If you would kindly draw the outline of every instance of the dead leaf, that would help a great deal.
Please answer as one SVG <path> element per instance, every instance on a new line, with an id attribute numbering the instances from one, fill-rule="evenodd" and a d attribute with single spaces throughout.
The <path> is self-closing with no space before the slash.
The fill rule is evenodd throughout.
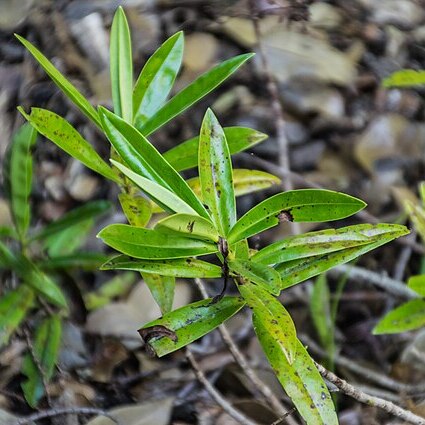
<path id="1" fill-rule="evenodd" d="M 129 425 L 168 425 L 172 411 L 172 409 L 174 398 L 168 398 L 160 400 L 150 401 L 136 405 L 131 405 L 113 409 L 108 412 L 122 424 Z M 98 416 L 87 423 L 86 425 L 115 425 L 111 419 L 102 416 Z"/>

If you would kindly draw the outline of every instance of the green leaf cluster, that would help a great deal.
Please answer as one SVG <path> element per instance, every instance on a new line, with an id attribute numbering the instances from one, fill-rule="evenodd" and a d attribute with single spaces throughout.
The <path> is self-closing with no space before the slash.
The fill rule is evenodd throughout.
<path id="1" fill-rule="evenodd" d="M 121 254 L 103 263 L 102 269 L 136 271 L 142 274 L 162 312 L 162 317 L 142 327 L 139 331 L 147 346 L 160 356 L 175 351 L 208 333 L 246 306 L 253 310 L 253 326 L 266 355 L 284 389 L 307 424 L 338 424 L 337 416 L 328 390 L 307 351 L 299 340 L 291 317 L 277 297 L 284 289 L 317 275 L 336 265 L 347 262 L 408 232 L 404 226 L 387 224 L 351 226 L 336 230 L 329 229 L 286 238 L 256 252 L 249 249 L 249 238 L 271 228 L 291 221 L 304 222 L 327 222 L 349 217 L 365 207 L 365 202 L 345 194 L 327 190 L 295 190 L 277 194 L 268 198 L 239 218 L 236 206 L 236 197 L 280 183 L 275 176 L 260 171 L 233 169 L 231 155 L 251 147 L 265 138 L 263 134 L 251 129 L 238 127 L 223 128 L 211 110 L 206 111 L 199 134 L 162 154 L 148 141 L 148 136 L 193 105 L 223 82 L 253 55 L 247 54 L 237 56 L 215 66 L 180 91 L 169 98 L 182 61 L 184 40 L 182 32 L 173 35 L 152 55 L 133 84 L 130 34 L 124 12 L 120 7 L 114 17 L 111 33 L 111 72 L 113 112 L 101 107 L 94 109 L 72 84 L 29 42 L 21 38 L 22 42 L 63 92 L 105 135 L 111 146 L 111 166 L 101 159 L 88 142 L 62 118 L 46 110 L 34 108 L 25 117 L 40 133 L 91 169 L 118 184 L 121 190 L 119 201 L 129 224 L 112 224 L 101 230 L 98 237 Z M 240 296 L 220 296 L 190 304 L 173 311 L 172 302 L 176 277 L 187 278 L 213 278 L 233 281 Z M 186 181 L 179 172 L 197 166 L 198 177 Z M 166 217 L 151 222 L 151 215 L 162 211 Z"/>
<path id="2" fill-rule="evenodd" d="M 60 319 L 68 313 L 68 307 L 66 297 L 60 285 L 60 271 L 64 269 L 69 271 L 75 268 L 96 269 L 109 258 L 99 253 L 82 251 L 81 248 L 97 217 L 109 210 L 110 204 L 103 200 L 91 202 L 70 211 L 61 218 L 42 227 L 31 227 L 31 204 L 30 199 L 32 186 L 33 170 L 32 149 L 36 143 L 37 133 L 34 127 L 27 123 L 17 130 L 8 148 L 3 165 L 3 185 L 13 221 L 12 226 L 2 228 L 0 234 L 0 275 L 5 279 L 11 274 L 17 277 L 18 285 L 10 289 L 3 289 L 0 299 L 0 349 L 7 345 L 12 335 L 25 320 L 32 310 L 40 307 L 40 301 L 50 303 L 52 311 L 56 311 L 58 324 L 55 328 L 60 327 Z M 34 367 L 31 358 L 27 357 L 22 370 L 28 377 L 28 381 L 23 385 L 24 395 L 31 406 L 35 406 L 44 393 L 41 371 Z M 37 328 L 34 344 L 42 351 L 51 349 L 56 352 L 57 348 L 50 348 L 55 340 L 45 340 L 46 336 L 41 336 L 45 331 L 43 321 Z M 56 357 L 52 355 L 44 360 L 49 363 L 48 369 L 53 372 Z M 45 373 L 45 378 L 49 379 L 49 373 Z"/>

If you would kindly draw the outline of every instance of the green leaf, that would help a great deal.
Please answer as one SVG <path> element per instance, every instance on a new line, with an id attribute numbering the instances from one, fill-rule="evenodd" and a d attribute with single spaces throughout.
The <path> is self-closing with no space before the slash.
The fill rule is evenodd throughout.
<path id="1" fill-rule="evenodd" d="M 39 267 L 44 270 L 65 269 L 70 269 L 75 268 L 87 270 L 94 270 L 98 269 L 101 265 L 107 261 L 109 257 L 103 254 L 94 252 L 77 252 L 77 253 L 49 258 L 49 259 L 38 262 Z"/>
<path id="2" fill-rule="evenodd" d="M 33 163 L 31 149 L 35 143 L 37 136 L 36 130 L 29 124 L 24 124 L 16 133 L 13 137 L 7 156 L 7 161 L 5 165 L 5 189 L 10 201 L 10 206 L 13 219 L 15 226 L 21 240 L 25 238 L 30 222 L 30 204 L 29 199 L 31 191 L 32 185 Z"/>
<path id="3" fill-rule="evenodd" d="M 126 273 L 121 273 L 101 285 L 97 290 L 89 292 L 84 295 L 84 299 L 85 305 L 88 310 L 92 310 L 97 309 L 111 302 L 113 298 L 121 296 L 127 293 L 136 280 L 136 274 L 132 272 L 124 272 Z"/>
<path id="4" fill-rule="evenodd" d="M 13 227 L 5 226 L 0 226 L 0 237 L 3 238 L 10 238 L 15 240 L 19 240 L 19 236 L 16 231 Z"/>
<path id="5" fill-rule="evenodd" d="M 126 121 L 131 123 L 133 118 L 133 105 L 132 101 L 133 97 L 133 74 L 132 51 L 130 31 L 126 17 L 123 8 L 119 6 L 114 16 L 111 29 L 110 40 L 110 69 L 112 93 L 113 104 L 115 113 L 121 117 Z"/>
<path id="6" fill-rule="evenodd" d="M 234 192 L 236 197 L 269 188 L 280 183 L 280 179 L 268 173 L 256 170 L 242 169 L 233 169 L 233 180 Z M 187 182 L 196 195 L 202 198 L 199 177 L 195 177 L 188 180 Z"/>
<path id="7" fill-rule="evenodd" d="M 28 41 L 19 35 L 15 34 L 18 39 L 26 48 L 38 62 L 53 81 L 75 105 L 94 123 L 100 128 L 101 128 L 100 120 L 96 111 L 83 95 L 65 78 L 43 54 L 33 45 Z"/>
<path id="8" fill-rule="evenodd" d="M 94 219 L 86 219 L 86 220 L 75 224 L 58 232 L 44 238 L 43 243 L 43 248 L 46 250 L 49 257 L 58 257 L 70 255 L 83 245 L 94 225 Z"/>
<path id="9" fill-rule="evenodd" d="M 107 212 L 111 207 L 111 203 L 104 200 L 98 200 L 96 201 L 91 201 L 80 207 L 75 208 L 57 220 L 50 223 L 44 227 L 31 238 L 34 239 L 41 239 L 55 235 L 71 227 L 84 223 L 88 220 L 99 216 Z"/>
<path id="10" fill-rule="evenodd" d="M 146 194 L 150 198 L 164 209 L 170 212 L 192 214 L 198 214 L 195 210 L 171 191 L 163 186 L 138 174 L 121 164 L 111 159 L 111 163 L 116 167 L 127 177 L 134 183 L 142 189 Z"/>
<path id="11" fill-rule="evenodd" d="M 325 383 L 319 373 L 313 361 L 300 341 L 294 342 L 293 353 L 293 363 L 288 361 L 285 350 L 285 339 L 276 336 L 274 332 L 275 328 L 268 328 L 259 315 L 254 315 L 253 318 L 254 329 L 261 345 L 267 357 L 269 362 L 282 386 L 295 405 L 298 411 L 305 421 L 307 425 L 338 425 L 338 421 L 333 402 Z"/>
<path id="12" fill-rule="evenodd" d="M 24 359 L 23 363 L 22 372 L 29 378 L 22 385 L 25 398 L 30 406 L 35 408 L 44 394 L 44 380 L 48 382 L 53 375 L 55 365 L 57 361 L 61 338 L 62 327 L 61 320 L 58 316 L 52 316 L 43 321 L 36 331 L 34 344 L 33 353 L 28 353 Z M 32 356 L 32 354 L 36 358 L 35 362 Z"/>
<path id="13" fill-rule="evenodd" d="M 164 153 L 164 157 L 177 171 L 181 171 L 198 166 L 198 160 L 199 138 L 198 136 L 181 143 Z M 241 127 L 225 127 L 223 130 L 228 144 L 229 150 L 231 155 L 245 150 L 251 148 L 269 137 L 265 134 L 249 128 Z"/>
<path id="14" fill-rule="evenodd" d="M 174 298 L 175 288 L 175 278 L 172 276 L 164 276 L 156 274 L 146 273 L 142 273 L 142 276 L 150 291 L 154 299 L 158 305 L 163 315 L 169 313 L 172 309 L 173 302 Z"/>
<path id="15" fill-rule="evenodd" d="M 236 221 L 236 204 L 233 186 L 232 165 L 229 151 L 224 133 L 217 119 L 214 115 L 212 111 L 208 109 L 203 120 L 200 133 L 199 152 L 199 175 L 202 197 L 204 203 L 207 207 L 214 222 L 221 236 L 226 237 L 229 231 Z"/>
<path id="16" fill-rule="evenodd" d="M 237 280 L 239 284 L 245 284 L 243 283 L 253 282 L 267 291 L 275 295 L 279 294 L 282 285 L 279 273 L 274 269 L 268 266 L 249 260 L 229 260 L 228 264 L 230 272 L 230 276 Z"/>
<path id="17" fill-rule="evenodd" d="M 2 268 L 6 269 L 10 269 L 18 271 L 20 270 L 18 261 L 16 257 L 13 252 L 9 249 L 7 245 L 0 241 L 0 269 Z"/>
<path id="18" fill-rule="evenodd" d="M 423 275 L 418 275 L 410 277 L 407 283 L 408 287 L 418 293 L 421 297 L 425 297 L 425 274 L 421 274 Z"/>
<path id="19" fill-rule="evenodd" d="M 324 254 L 352 247 L 366 244 L 374 241 L 377 237 L 371 232 L 386 229 L 386 225 L 376 225 L 362 224 L 358 225 L 349 226 L 338 229 L 328 229 L 290 237 L 272 244 L 262 249 L 252 256 L 252 260 L 266 264 L 276 264 L 321 254 Z"/>
<path id="20" fill-rule="evenodd" d="M 150 202 L 146 199 L 140 196 L 129 194 L 122 192 L 118 196 L 121 207 L 129 223 L 134 226 L 140 227 L 144 227 L 148 224 L 150 219 L 152 215 L 152 206 Z"/>
<path id="21" fill-rule="evenodd" d="M 366 204 L 362 201 L 351 196 L 341 193 L 327 190 L 317 189 L 303 189 L 289 191 L 275 195 L 269 198 L 257 205 L 245 214 L 235 225 L 231 230 L 228 239 L 230 243 L 234 243 L 240 240 L 259 233 L 282 222 L 292 221 L 301 222 L 322 222 L 336 220 L 344 218 L 354 214 L 364 208 Z"/>
<path id="22" fill-rule="evenodd" d="M 160 358 L 189 344 L 215 329 L 218 326 L 238 312 L 245 304 L 241 298 L 227 296 L 215 303 L 211 303 L 212 299 L 206 299 L 184 306 L 165 315 L 161 318 L 145 325 L 139 332 L 142 335 L 148 336 L 149 344 Z M 170 331 L 171 338 L 164 336 L 155 335 L 155 328 L 157 326 L 166 328 L 162 330 Z"/>
<path id="23" fill-rule="evenodd" d="M 0 348 L 1 348 L 8 343 L 10 337 L 16 329 L 26 317 L 34 302 L 34 294 L 32 290 L 25 285 L 21 285 L 16 289 L 8 292 L 0 297 Z"/>
<path id="24" fill-rule="evenodd" d="M 183 234 L 187 237 L 215 242 L 219 242 L 219 236 L 217 231 L 213 224 L 208 220 L 196 215 L 184 214 L 174 214 L 159 221 L 155 226 L 155 230 L 166 232 L 173 232 Z"/>
<path id="25" fill-rule="evenodd" d="M 393 334 L 417 329 L 425 325 L 425 299 L 415 299 L 401 305 L 397 308 L 391 311 L 377 324 L 373 330 L 373 334 L 377 335 L 384 334 Z"/>
<path id="26" fill-rule="evenodd" d="M 295 359 L 295 354 L 298 342 L 295 326 L 290 315 L 279 301 L 266 290 L 256 285 L 248 283 L 238 284 L 238 289 L 247 304 L 253 311 L 253 318 L 254 322 L 261 323 L 273 336 L 289 364 L 293 363 Z"/>
<path id="27" fill-rule="evenodd" d="M 169 276 L 185 278 L 218 278 L 222 276 L 222 272 L 221 267 L 204 261 L 192 258 L 168 260 L 135 260 L 126 256 L 120 255 L 109 260 L 101 266 L 101 270 L 113 270 L 117 269 L 124 270 L 130 270 L 148 273 L 152 273 L 164 276 Z"/>
<path id="28" fill-rule="evenodd" d="M 164 104 L 172 88 L 182 62 L 184 39 L 183 32 L 178 32 L 162 44 L 148 60 L 142 70 L 137 80 L 133 94 L 133 107 L 134 123 L 137 128 L 141 128 Z"/>
<path id="29" fill-rule="evenodd" d="M 322 345 L 330 356 L 332 359 L 334 352 L 334 324 L 332 320 L 331 313 L 330 293 L 326 277 L 326 274 L 321 274 L 315 281 L 310 298 L 310 310 L 313 323 Z"/>
<path id="30" fill-rule="evenodd" d="M 232 58 L 225 61 L 216 66 L 212 69 L 203 74 L 173 97 L 150 118 L 139 130 L 146 136 L 152 133 L 172 119 L 194 104 L 218 86 L 238 69 L 238 68 L 254 55 L 252 54 L 244 54 Z"/>
<path id="31" fill-rule="evenodd" d="M 49 301 L 57 306 L 67 308 L 67 302 L 60 288 L 50 277 L 39 269 L 35 264 L 31 263 L 28 259 L 21 257 L 19 261 L 23 270 L 21 273 L 23 278 L 26 283 L 37 291 Z"/>
<path id="32" fill-rule="evenodd" d="M 337 265 L 346 263 L 384 244 L 409 233 L 409 230 L 404 226 L 393 224 L 380 224 L 382 225 L 371 226 L 369 230 L 364 232 L 372 239 L 370 243 L 356 247 L 349 248 L 334 252 L 322 255 L 317 255 L 290 261 L 279 264 L 275 269 L 280 273 L 283 286 L 282 290 L 324 272 Z"/>
<path id="33" fill-rule="evenodd" d="M 119 117 L 104 108 L 99 108 L 101 118 L 104 129 L 110 141 L 125 163 L 130 167 L 133 172 L 158 184 L 169 190 L 179 197 L 201 216 L 209 217 L 202 204 L 189 187 L 183 178 L 168 163 L 150 142 L 135 128 L 124 121 Z"/>
<path id="34" fill-rule="evenodd" d="M 103 229 L 98 235 L 106 244 L 119 251 L 132 257 L 144 259 L 163 259 L 182 258 L 208 254 L 217 252 L 217 245 L 203 241 L 175 235 L 167 234 L 155 230 L 147 229 L 121 224 L 113 224 Z"/>
<path id="35" fill-rule="evenodd" d="M 119 184 L 121 180 L 113 171 L 101 158 L 94 149 L 65 119 L 50 111 L 39 108 L 31 108 L 31 115 L 26 114 L 22 108 L 18 107 L 22 115 L 36 128 L 38 132 L 57 145 L 57 146 L 95 172 Z"/>
<path id="36" fill-rule="evenodd" d="M 383 86 L 387 88 L 396 87 L 412 87 L 416 86 L 425 85 L 425 71 L 423 70 L 418 71 L 410 69 L 406 69 L 395 72 L 388 77 L 383 80 Z"/>

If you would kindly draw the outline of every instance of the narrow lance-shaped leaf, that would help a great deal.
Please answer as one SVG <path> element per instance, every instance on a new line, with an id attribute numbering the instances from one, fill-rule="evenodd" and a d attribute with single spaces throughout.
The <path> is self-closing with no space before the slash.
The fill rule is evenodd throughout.
<path id="1" fill-rule="evenodd" d="M 416 329 L 425 326 L 425 299 L 415 299 L 405 303 L 386 314 L 384 318 L 374 327 L 373 332 L 374 335 L 399 333 Z"/>
<path id="2" fill-rule="evenodd" d="M 334 324 L 332 320 L 331 313 L 330 293 L 326 277 L 326 274 L 322 273 L 316 280 L 313 287 L 310 298 L 310 311 L 314 326 L 318 335 L 323 348 L 325 348 L 329 356 L 329 360 L 330 368 L 333 369 L 332 361 L 334 353 Z"/>
<path id="3" fill-rule="evenodd" d="M 63 229 L 43 239 L 43 248 L 46 250 L 49 257 L 58 257 L 71 255 L 84 244 L 94 225 L 94 219 L 90 218 Z"/>
<path id="4" fill-rule="evenodd" d="M 392 74 L 388 77 L 383 80 L 383 86 L 388 88 L 395 87 L 411 87 L 425 85 L 425 71 L 423 70 L 404 69 L 396 72 Z"/>
<path id="5" fill-rule="evenodd" d="M 55 235 L 60 232 L 68 228 L 85 221 L 99 216 L 107 212 L 111 207 L 111 203 L 104 200 L 96 200 L 88 203 L 80 207 L 75 208 L 67 213 L 62 217 L 55 221 L 53 221 L 45 226 L 38 232 L 33 235 L 32 239 L 41 239 L 46 237 Z"/>
<path id="6" fill-rule="evenodd" d="M 203 74 L 172 98 L 162 107 L 139 129 L 146 137 L 166 123 L 194 104 L 218 86 L 238 69 L 238 68 L 254 55 L 252 54 L 243 54 L 227 60 L 221 63 L 210 70 Z"/>
<path id="7" fill-rule="evenodd" d="M 133 74 L 132 51 L 130 31 L 126 17 L 123 9 L 120 5 L 115 13 L 111 28 L 110 43 L 110 72 L 111 78 L 112 96 L 114 107 L 114 111 L 125 120 L 132 123 L 133 105 L 132 101 L 133 87 Z"/>
<path id="8" fill-rule="evenodd" d="M 40 261 L 38 264 L 41 269 L 45 270 L 66 269 L 70 269 L 75 268 L 87 270 L 95 270 L 99 268 L 104 262 L 108 260 L 108 256 L 100 253 L 92 252 L 76 252 L 78 253 L 53 257 L 46 260 Z"/>
<path id="9" fill-rule="evenodd" d="M 152 205 L 150 201 L 146 199 L 141 196 L 126 193 L 122 192 L 118 196 L 121 207 L 130 225 L 141 227 L 145 227 L 148 223 L 152 215 Z"/>
<path id="10" fill-rule="evenodd" d="M 182 171 L 197 166 L 198 164 L 199 137 L 198 136 L 181 143 L 164 153 L 164 158 L 178 171 Z M 231 155 L 245 150 L 251 148 L 264 140 L 268 137 L 267 135 L 258 131 L 249 128 L 241 127 L 225 127 L 223 130 L 228 144 L 229 150 Z"/>
<path id="11" fill-rule="evenodd" d="M 324 254 L 372 242 L 380 230 L 385 229 L 385 225 L 377 225 L 363 224 L 344 227 L 339 229 L 329 229 L 292 236 L 272 244 L 264 248 L 253 255 L 252 260 L 266 264 L 276 264 L 321 254 Z"/>
<path id="12" fill-rule="evenodd" d="M 295 359 L 295 353 L 298 343 L 295 326 L 290 315 L 278 300 L 266 290 L 254 284 L 248 283 L 238 284 L 238 290 L 248 305 L 253 311 L 254 316 L 259 323 L 260 321 L 268 331 L 273 334 L 276 341 L 289 364 L 292 364 Z"/>
<path id="13" fill-rule="evenodd" d="M 276 270 L 281 274 L 282 290 L 324 272 L 337 265 L 346 263 L 384 244 L 409 233 L 409 230 L 404 226 L 392 224 L 385 224 L 372 226 L 368 233 L 371 239 L 370 243 L 322 255 L 317 255 L 310 257 L 290 261 L 277 265 Z"/>
<path id="14" fill-rule="evenodd" d="M 221 267 L 204 261 L 192 258 L 163 260 L 135 260 L 126 256 L 121 255 L 113 258 L 108 261 L 101 266 L 101 270 L 113 270 L 117 269 L 124 270 L 130 270 L 148 273 L 153 273 L 164 276 L 169 276 L 185 278 L 218 278 L 222 276 L 222 272 Z"/>
<path id="15" fill-rule="evenodd" d="M 422 275 L 418 275 L 410 277 L 407 284 L 409 288 L 413 290 L 420 295 L 420 296 L 425 298 L 425 274 L 420 274 Z"/>
<path id="16" fill-rule="evenodd" d="M 280 293 L 281 281 L 279 274 L 276 270 L 263 264 L 248 260 L 237 259 L 228 261 L 228 266 L 230 271 L 230 275 L 240 284 L 252 282 L 256 284 L 270 293 L 277 295 Z"/>
<path id="17" fill-rule="evenodd" d="M 93 107 L 87 100 L 57 69 L 37 48 L 28 41 L 19 35 L 15 34 L 18 39 L 26 48 L 38 62 L 53 81 L 76 106 L 94 123 L 100 128 L 101 128 L 100 120 L 96 111 Z"/>
<path id="18" fill-rule="evenodd" d="M 212 111 L 208 109 L 205 115 L 201 128 L 200 135 L 199 158 L 199 177 L 203 202 L 207 206 L 213 220 L 222 237 L 226 237 L 229 231 L 236 221 L 236 206 L 233 186 L 232 165 L 229 151 L 223 130 L 217 120 Z"/>
<path id="19" fill-rule="evenodd" d="M 204 241 L 168 234 L 154 230 L 141 228 L 122 224 L 109 225 L 101 231 L 98 236 L 108 245 L 121 252 L 132 257 L 144 259 L 162 259 L 183 258 L 213 253 L 217 252 L 217 245 Z"/>
<path id="20" fill-rule="evenodd" d="M 172 309 L 175 291 L 175 277 L 171 276 L 165 276 L 157 274 L 148 273 L 143 271 L 142 276 L 150 291 L 155 301 L 158 305 L 163 315 L 169 313 Z"/>
<path id="21" fill-rule="evenodd" d="M 116 167 L 134 183 L 138 186 L 156 203 L 164 208 L 165 210 L 177 213 L 196 214 L 196 211 L 170 190 L 147 178 L 143 177 L 121 164 L 111 159 L 111 163 Z"/>
<path id="22" fill-rule="evenodd" d="M 155 225 L 155 229 L 159 231 L 180 233 L 188 237 L 210 241 L 217 243 L 219 240 L 219 236 L 217 230 L 211 222 L 199 216 L 187 214 L 174 214 L 161 220 Z"/>
<path id="23" fill-rule="evenodd" d="M 285 391 L 288 395 L 305 421 L 307 425 L 338 425 L 338 420 L 332 400 L 326 385 L 319 373 L 313 361 L 300 341 L 294 342 L 293 353 L 294 362 L 290 363 L 287 359 L 284 348 L 284 342 L 273 332 L 275 328 L 268 328 L 264 322 L 260 319 L 260 315 L 253 314 L 253 323 L 255 332 L 272 368 Z"/>
<path id="24" fill-rule="evenodd" d="M 245 304 L 241 298 L 227 296 L 215 303 L 211 303 L 212 299 L 206 299 L 184 306 L 165 315 L 161 318 L 147 324 L 138 331 L 142 337 L 150 346 L 155 351 L 156 355 L 160 357 L 177 350 L 187 345 L 208 333 L 237 313 Z"/>
<path id="25" fill-rule="evenodd" d="M 44 381 L 49 381 L 53 374 L 55 365 L 57 361 L 61 338 L 61 319 L 57 316 L 53 316 L 43 321 L 36 331 L 34 345 L 33 353 L 28 353 L 24 359 L 22 370 L 28 379 L 22 385 L 25 398 L 31 407 L 36 407 L 39 401 L 44 396 Z M 35 362 L 32 356 L 32 354 L 36 358 Z M 39 371 L 39 366 L 43 370 Z"/>
<path id="26" fill-rule="evenodd" d="M 351 196 L 341 193 L 327 190 L 317 189 L 303 189 L 289 191 L 275 195 L 269 198 L 257 205 L 240 218 L 231 231 L 228 238 L 230 243 L 233 243 L 261 232 L 276 225 L 280 222 L 294 221 L 299 222 L 323 222 L 341 219 L 354 214 L 364 208 L 366 204 L 362 201 Z"/>
<path id="27" fill-rule="evenodd" d="M 10 337 L 15 330 L 25 318 L 28 312 L 33 305 L 34 299 L 34 293 L 27 285 L 21 285 L 16 289 L 8 292 L 0 298 L 0 348 L 1 348 L 8 343 Z"/>
<path id="28" fill-rule="evenodd" d="M 37 108 L 31 108 L 31 115 L 26 114 L 20 106 L 19 109 L 21 113 L 37 130 L 41 134 L 53 142 L 60 148 L 92 170 L 113 181 L 120 184 L 120 179 L 106 163 L 101 158 L 91 145 L 64 119 L 58 115 L 48 110 Z"/>
<path id="29" fill-rule="evenodd" d="M 269 188 L 280 183 L 280 179 L 268 173 L 256 170 L 242 169 L 233 169 L 233 184 L 235 197 L 241 196 L 261 190 Z M 202 195 L 199 177 L 195 177 L 187 180 L 189 186 L 198 197 L 202 200 Z M 161 208 L 155 204 L 153 207 L 153 213 L 157 213 L 161 212 Z"/>
<path id="30" fill-rule="evenodd" d="M 29 124 L 24 124 L 14 136 L 7 156 L 8 160 L 5 169 L 6 190 L 10 200 L 11 211 L 14 223 L 21 240 L 25 238 L 30 222 L 30 208 L 29 197 L 31 192 L 33 167 L 31 148 L 35 143 L 37 135 L 37 131 Z"/>
<path id="31" fill-rule="evenodd" d="M 117 152 L 132 171 L 168 189 L 180 198 L 201 216 L 209 217 L 202 204 L 181 176 L 174 170 L 157 150 L 137 129 L 106 109 L 100 108 L 100 114 L 103 126 L 108 138 Z"/>
<path id="32" fill-rule="evenodd" d="M 163 43 L 148 60 L 142 70 L 137 80 L 133 94 L 133 107 L 134 123 L 137 128 L 141 128 L 147 120 L 151 118 L 165 102 L 172 88 L 178 72 L 180 68 L 183 56 L 184 37 L 182 32 L 178 32 Z"/>
<path id="33" fill-rule="evenodd" d="M 279 178 L 266 172 L 256 170 L 244 169 L 233 169 L 233 180 L 234 192 L 236 197 L 255 192 L 261 190 L 269 188 L 280 183 L 281 182 Z M 202 196 L 199 177 L 194 177 L 187 181 L 192 190 L 199 196 Z"/>

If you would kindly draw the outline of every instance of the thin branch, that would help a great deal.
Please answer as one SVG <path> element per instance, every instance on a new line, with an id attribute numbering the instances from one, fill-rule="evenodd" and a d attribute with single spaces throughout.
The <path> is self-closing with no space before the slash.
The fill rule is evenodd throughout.
<path id="1" fill-rule="evenodd" d="M 250 0 L 249 4 L 253 23 L 256 40 L 262 67 L 266 80 L 266 89 L 270 97 L 272 110 L 274 116 L 276 131 L 276 135 L 279 153 L 278 162 L 281 169 L 284 173 L 288 174 L 287 178 L 283 179 L 283 187 L 286 192 L 293 189 L 292 181 L 289 175 L 290 170 L 289 145 L 285 131 L 285 122 L 283 114 L 283 110 L 280 99 L 278 86 L 271 73 L 267 56 L 262 45 L 260 29 L 258 20 L 259 16 L 255 0 Z M 291 223 L 291 228 L 293 233 L 296 234 L 300 233 L 300 228 L 298 223 Z"/>
<path id="2" fill-rule="evenodd" d="M 386 375 L 384 375 L 368 367 L 366 367 L 355 362 L 351 359 L 336 353 L 334 360 L 337 366 L 344 368 L 369 381 L 391 390 L 401 393 L 410 394 L 412 395 L 425 392 L 425 383 L 421 384 L 407 384 L 398 381 Z M 329 358 L 330 356 L 328 352 L 319 347 L 317 343 L 308 336 L 304 334 L 300 334 L 299 337 L 302 340 L 304 344 L 308 346 L 309 350 L 320 357 Z"/>
<path id="3" fill-rule="evenodd" d="M 278 415 L 284 417 L 289 413 L 287 411 L 273 392 L 258 376 L 249 364 L 245 357 L 238 348 L 233 340 L 233 339 L 225 325 L 220 325 L 218 328 L 222 338 L 237 363 L 248 378 L 253 384 L 256 389 L 263 395 L 266 400 Z M 197 278 L 196 277 L 195 282 L 199 290 L 204 298 L 208 298 L 208 294 L 201 279 Z M 291 425 L 294 422 L 289 418 L 287 418 L 287 423 Z"/>
<path id="4" fill-rule="evenodd" d="M 99 415 L 104 416 L 108 418 L 118 425 L 120 425 L 118 419 L 101 409 L 96 408 L 84 407 L 69 407 L 71 408 L 50 409 L 45 411 L 41 411 L 16 421 L 15 425 L 27 425 L 33 422 L 46 418 L 70 414 L 81 415 Z"/>
<path id="5" fill-rule="evenodd" d="M 425 419 L 413 413 L 398 406 L 391 402 L 378 397 L 372 396 L 361 391 L 355 387 L 326 369 L 321 365 L 319 363 L 315 362 L 317 368 L 322 376 L 337 387 L 342 392 L 346 395 L 360 402 L 370 406 L 379 408 L 396 417 L 414 425 L 425 425 Z"/>
<path id="6" fill-rule="evenodd" d="M 196 376 L 200 383 L 204 386 L 206 390 L 216 403 L 228 414 L 234 419 L 240 423 L 244 425 L 259 425 L 247 417 L 242 413 L 238 410 L 233 407 L 217 390 L 208 380 L 200 368 L 189 348 L 186 348 L 186 356 L 193 369 Z"/>
<path id="7" fill-rule="evenodd" d="M 413 299 L 418 297 L 418 294 L 409 288 L 402 282 L 396 280 L 384 275 L 373 272 L 357 266 L 345 265 L 340 265 L 328 271 L 329 274 L 338 276 L 347 274 L 349 279 L 359 281 L 365 283 L 370 283 L 387 292 L 395 296 L 406 299 Z"/>

